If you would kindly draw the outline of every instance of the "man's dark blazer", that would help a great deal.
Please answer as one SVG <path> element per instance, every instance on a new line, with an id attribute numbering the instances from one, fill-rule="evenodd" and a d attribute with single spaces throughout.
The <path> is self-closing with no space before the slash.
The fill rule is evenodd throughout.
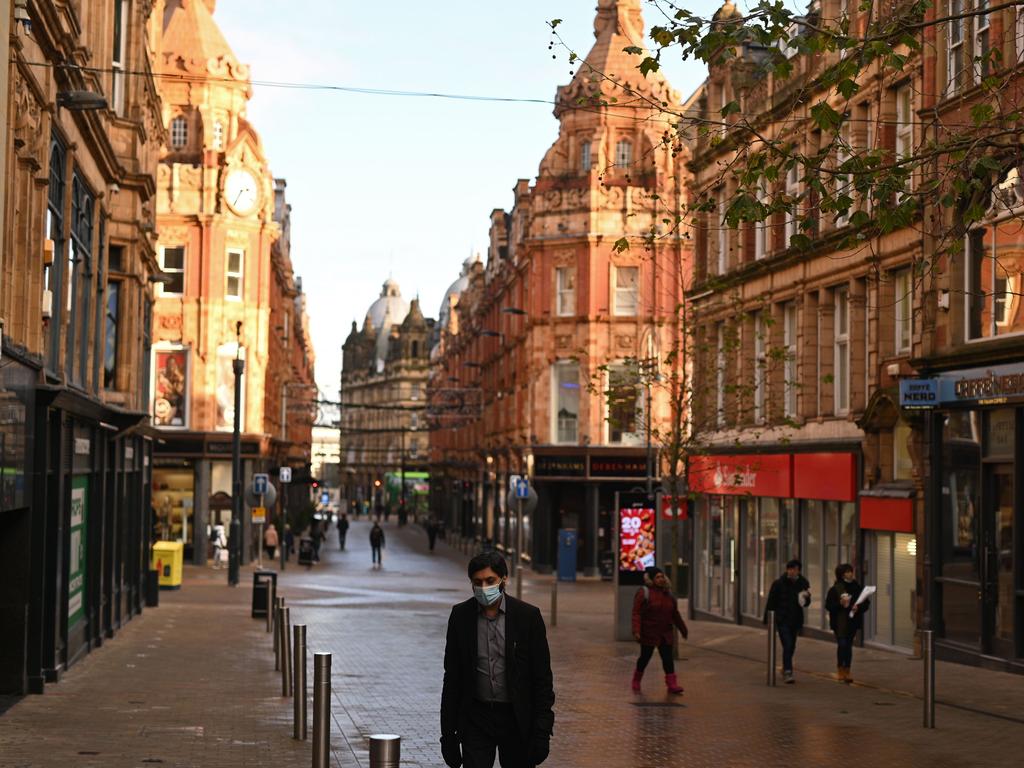
<path id="1" fill-rule="evenodd" d="M 553 729 L 554 692 L 549 650 L 544 622 L 539 609 L 505 594 L 506 683 L 518 727 L 524 739 L 549 738 Z M 441 734 L 447 736 L 462 732 L 469 708 L 473 707 L 476 695 L 477 624 L 480 607 L 475 597 L 453 606 L 449 620 L 444 661 L 444 677 L 441 704 Z"/>

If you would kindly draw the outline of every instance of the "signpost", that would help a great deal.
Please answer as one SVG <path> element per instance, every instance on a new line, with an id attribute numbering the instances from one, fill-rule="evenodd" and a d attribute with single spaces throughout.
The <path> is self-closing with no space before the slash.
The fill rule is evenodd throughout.
<path id="1" fill-rule="evenodd" d="M 273 487 L 270 484 L 268 475 L 264 473 L 253 474 L 251 490 L 252 495 L 258 497 L 258 503 L 252 508 L 252 523 L 259 525 L 257 546 L 258 556 L 257 568 L 262 569 L 263 533 L 266 517 L 265 499 Z"/>
<path id="2" fill-rule="evenodd" d="M 530 485 L 528 478 L 513 474 L 510 478 L 510 490 L 506 501 L 508 508 L 517 507 L 516 553 L 513 559 L 516 581 L 516 599 L 522 599 L 522 555 L 524 543 L 523 538 L 523 520 L 525 514 L 532 514 L 536 507 L 538 499 L 536 493 Z"/>
<path id="3" fill-rule="evenodd" d="M 286 505 L 286 500 L 287 494 L 283 486 L 282 488 L 280 507 L 278 516 L 280 529 L 279 534 L 280 566 L 282 571 L 285 570 L 288 554 L 287 547 L 286 528 L 287 524 L 286 519 L 287 510 Z M 279 468 L 279 480 L 281 484 L 286 484 L 291 482 L 292 478 L 292 468 L 288 466 L 283 466 Z"/>

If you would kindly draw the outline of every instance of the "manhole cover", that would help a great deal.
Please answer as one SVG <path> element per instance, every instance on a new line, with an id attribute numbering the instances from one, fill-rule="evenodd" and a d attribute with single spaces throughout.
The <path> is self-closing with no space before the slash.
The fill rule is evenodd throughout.
<path id="1" fill-rule="evenodd" d="M 644 708 L 686 708 L 685 704 L 670 702 L 633 702 L 633 706 Z"/>

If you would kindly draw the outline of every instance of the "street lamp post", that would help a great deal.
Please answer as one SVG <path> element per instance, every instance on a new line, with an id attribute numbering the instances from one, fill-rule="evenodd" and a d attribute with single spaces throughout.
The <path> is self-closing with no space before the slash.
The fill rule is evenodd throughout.
<path id="1" fill-rule="evenodd" d="M 241 405 L 241 382 L 244 369 L 244 361 L 240 356 L 240 331 L 242 323 L 238 322 L 236 326 L 236 357 L 232 363 L 234 378 L 234 407 L 232 453 L 232 517 L 230 526 L 228 584 L 236 587 L 239 582 L 239 570 L 242 551 L 241 530 L 242 500 L 242 477 L 240 447 Z"/>

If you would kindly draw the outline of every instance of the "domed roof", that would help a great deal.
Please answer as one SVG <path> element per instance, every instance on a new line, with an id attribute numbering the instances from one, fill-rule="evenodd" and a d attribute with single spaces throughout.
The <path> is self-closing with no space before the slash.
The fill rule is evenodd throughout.
<path id="1" fill-rule="evenodd" d="M 446 329 L 449 325 L 452 302 L 451 297 L 458 298 L 467 288 L 469 284 L 469 274 L 474 263 L 480 262 L 480 257 L 478 253 L 474 258 L 469 258 L 464 261 L 460 275 L 449 287 L 444 295 L 439 312 L 439 324 L 441 329 Z"/>
<path id="2" fill-rule="evenodd" d="M 378 332 L 382 330 L 389 331 L 392 324 L 400 324 L 408 314 L 410 304 L 402 298 L 398 284 L 391 277 L 384 282 L 380 297 L 368 308 L 366 318 Z"/>

